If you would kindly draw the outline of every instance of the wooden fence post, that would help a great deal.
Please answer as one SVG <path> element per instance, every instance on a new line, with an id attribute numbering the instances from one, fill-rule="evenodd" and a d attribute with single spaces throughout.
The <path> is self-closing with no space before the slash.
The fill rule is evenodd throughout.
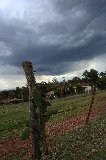
<path id="1" fill-rule="evenodd" d="M 33 71 L 32 63 L 28 61 L 24 61 L 23 63 L 22 61 L 23 68 L 26 76 L 27 82 L 29 89 L 29 101 L 30 115 L 30 119 L 33 123 L 37 118 L 37 115 L 35 107 L 33 104 L 32 97 L 32 89 L 35 87 L 36 83 Z M 33 160 L 41 160 L 41 157 L 40 144 L 39 136 L 35 125 L 33 124 L 31 127 L 32 139 L 33 155 Z"/>
<path id="2" fill-rule="evenodd" d="M 88 124 L 89 120 L 92 110 L 93 104 L 95 99 L 96 91 L 96 87 L 94 87 L 93 91 L 92 89 L 93 96 L 91 100 L 91 101 L 88 113 L 86 119 L 86 124 Z"/>

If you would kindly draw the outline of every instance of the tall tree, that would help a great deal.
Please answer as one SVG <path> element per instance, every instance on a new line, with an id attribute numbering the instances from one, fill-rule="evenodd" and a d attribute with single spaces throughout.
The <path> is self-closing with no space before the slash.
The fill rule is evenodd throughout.
<path id="1" fill-rule="evenodd" d="M 106 70 L 105 72 L 101 72 L 99 75 L 99 80 L 98 78 L 97 84 L 98 88 L 102 90 L 106 89 Z"/>
<path id="2" fill-rule="evenodd" d="M 52 80 L 53 83 L 56 84 L 58 83 L 58 81 L 56 77 L 55 76 Z"/>
<path id="3" fill-rule="evenodd" d="M 83 93 L 84 93 L 84 90 L 82 86 L 80 85 L 82 84 L 77 84 L 76 87 L 76 91 L 78 94 Z"/>
<path id="4" fill-rule="evenodd" d="M 89 71 L 85 70 L 82 76 L 85 78 L 86 82 L 88 82 L 91 86 L 96 85 L 97 85 L 97 82 L 99 78 L 99 74 L 98 71 L 97 71 L 93 69 L 92 69 Z"/>
<path id="5" fill-rule="evenodd" d="M 24 85 L 21 89 L 20 93 L 21 95 L 21 99 L 22 97 L 23 101 L 28 102 L 29 98 L 29 92 L 28 87 L 24 87 Z"/>
<path id="6" fill-rule="evenodd" d="M 81 79 L 78 77 L 74 77 L 71 81 L 73 85 L 75 85 L 79 83 L 81 83 Z"/>

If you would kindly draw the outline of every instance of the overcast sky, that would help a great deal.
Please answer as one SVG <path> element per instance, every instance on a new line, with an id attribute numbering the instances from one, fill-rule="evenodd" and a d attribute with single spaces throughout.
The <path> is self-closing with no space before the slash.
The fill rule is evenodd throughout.
<path id="1" fill-rule="evenodd" d="M 64 76 L 68 79 L 68 78 L 72 78 L 75 76 L 81 76 L 85 69 L 89 70 L 92 68 L 97 70 L 100 72 L 106 70 L 106 5 L 106 0 L 0 0 L 0 90 L 5 89 L 15 88 L 17 86 L 22 86 L 26 84 L 24 73 L 22 67 L 21 62 L 25 60 L 30 60 L 33 64 L 36 71 L 37 77 L 36 75 L 37 82 L 44 81 L 50 81 L 55 75 L 59 79 Z"/>

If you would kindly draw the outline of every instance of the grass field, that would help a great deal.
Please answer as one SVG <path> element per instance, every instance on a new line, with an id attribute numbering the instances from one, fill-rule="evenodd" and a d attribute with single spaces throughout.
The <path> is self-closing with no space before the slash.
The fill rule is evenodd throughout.
<path id="1" fill-rule="evenodd" d="M 75 130 L 70 134 L 66 134 L 66 135 L 53 138 L 52 139 L 53 148 L 49 158 L 51 160 L 106 160 L 106 112 L 104 112 L 104 113 L 94 120 L 90 121 L 90 123 L 86 126 L 79 128 L 76 130 Z"/>
<path id="2" fill-rule="evenodd" d="M 0 139 L 11 137 L 15 135 L 19 135 L 22 131 L 25 126 L 25 122 L 29 114 L 29 111 L 28 104 L 24 103 L 22 104 L 4 106 L 0 106 Z M 75 117 L 79 115 L 83 114 L 83 113 L 88 111 L 90 100 L 91 102 L 91 96 L 93 95 L 90 95 L 86 96 L 82 96 L 71 98 L 64 98 L 52 103 L 52 105 L 47 109 L 52 112 L 57 111 L 61 113 L 55 114 L 50 118 L 48 123 L 52 123 L 68 117 Z M 103 94 L 98 94 L 96 95 L 95 104 L 96 102 L 98 103 L 95 105 L 94 103 L 94 107 L 100 107 L 98 106 L 102 104 L 100 103 L 105 103 L 100 101 L 97 102 L 97 98 L 98 100 L 98 97 L 103 97 L 106 93 L 101 93 Z M 70 110 L 67 112 L 68 109 L 72 109 Z"/>
<path id="3" fill-rule="evenodd" d="M 77 129 L 78 130 L 73 130 L 70 134 L 68 133 L 60 136 L 50 137 L 48 139 L 48 143 L 52 141 L 51 148 L 51 152 L 49 156 L 49 159 L 54 160 L 86 160 L 90 159 L 91 160 L 105 160 L 106 158 L 106 149 L 105 151 L 106 143 L 105 135 L 106 119 L 106 111 L 104 108 L 104 111 L 100 116 L 95 118 L 96 119 L 91 120 L 88 126 L 83 126 Z M 29 111 L 28 104 L 26 103 L 21 103 L 21 104 L 5 106 L 0 106 L 0 140 L 1 142 L 6 139 L 10 139 L 13 137 L 20 136 L 21 133 L 25 126 L 25 123 L 26 119 L 29 115 Z M 60 122 L 66 119 L 67 118 L 75 118 L 84 115 L 88 112 L 89 107 L 92 96 L 93 95 L 81 95 L 83 96 L 69 97 L 65 98 L 52 102 L 52 106 L 49 106 L 48 111 L 54 113 L 47 123 L 47 126 Z M 93 110 L 96 109 L 101 108 L 106 105 L 106 92 L 102 92 L 97 94 L 96 93 L 95 102 L 93 105 Z M 89 131 L 91 128 L 91 132 L 89 136 Z"/>

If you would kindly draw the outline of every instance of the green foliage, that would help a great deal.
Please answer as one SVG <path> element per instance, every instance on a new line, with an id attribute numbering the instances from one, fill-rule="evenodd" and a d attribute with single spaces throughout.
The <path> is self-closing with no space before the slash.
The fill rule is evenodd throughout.
<path id="1" fill-rule="evenodd" d="M 45 82 L 42 81 L 39 85 L 38 83 L 37 89 L 38 88 L 41 94 L 46 94 L 48 91 L 48 87 L 49 85 Z"/>
<path id="2" fill-rule="evenodd" d="M 29 92 L 27 87 L 21 87 L 23 88 L 16 87 L 16 89 L 5 91 L 5 90 L 0 92 L 0 100 L 8 98 L 13 99 L 14 98 L 23 99 L 24 103 L 26 101 L 28 101 Z"/>
<path id="3" fill-rule="evenodd" d="M 26 120 L 26 124 L 27 128 L 23 131 L 21 138 L 25 139 L 26 138 L 28 137 L 31 129 L 36 128 L 37 131 L 41 131 L 43 127 L 44 129 L 45 125 L 45 122 L 48 120 L 47 117 L 49 118 L 47 115 L 47 106 L 51 104 L 48 102 L 43 98 L 42 98 L 40 93 L 36 87 L 34 87 L 32 91 L 32 97 L 33 105 L 34 109 L 32 111 L 33 113 L 32 114 L 36 117 L 29 117 L 31 118 Z"/>
<path id="4" fill-rule="evenodd" d="M 58 84 L 58 81 L 56 77 L 54 77 L 52 81 L 53 81 L 54 84 Z"/>
<path id="5" fill-rule="evenodd" d="M 45 122 L 47 121 L 47 106 L 50 106 L 51 104 L 43 98 L 42 98 L 40 93 L 36 87 L 32 90 L 32 96 L 34 104 L 36 107 L 37 116 L 39 124 L 39 126 L 40 124 L 42 129 L 42 126 L 45 126 Z"/>
<path id="6" fill-rule="evenodd" d="M 84 90 L 80 84 L 77 84 L 76 88 L 76 92 L 80 94 L 80 93 L 84 93 Z"/>
<path id="7" fill-rule="evenodd" d="M 83 78 L 82 79 L 78 77 L 74 77 L 72 80 L 68 80 L 68 82 L 65 81 L 64 83 L 62 82 L 57 81 L 57 79 L 55 76 L 52 82 L 48 82 L 48 83 L 41 81 L 43 82 L 39 83 L 36 84 L 41 94 L 42 96 L 42 94 L 46 94 L 47 92 L 54 91 L 56 97 L 61 98 L 61 89 L 65 84 L 65 89 L 64 87 L 62 97 L 64 97 L 68 95 L 73 95 L 74 93 L 73 89 L 71 88 L 70 87 L 70 85 L 70 84 L 75 87 L 78 83 L 83 84 L 81 83 L 85 83 L 86 86 L 86 83 L 92 86 L 94 86 L 96 83 L 96 87 L 97 87 L 102 90 L 105 90 L 106 88 L 106 70 L 105 72 L 97 73 L 99 72 L 93 69 L 92 69 L 89 71 L 85 70 L 83 74 Z M 29 97 L 28 87 L 21 87 L 23 88 L 16 87 L 16 89 L 5 91 L 5 90 L 0 92 L 0 100 L 6 99 L 7 98 L 14 99 L 12 98 L 17 98 L 21 99 L 22 98 L 24 102 L 28 102 L 28 95 Z M 52 100 L 55 97 L 51 97 Z M 71 89 L 70 90 L 69 92 L 69 87 Z"/>
<path id="8" fill-rule="evenodd" d="M 24 140 L 28 139 L 30 135 L 30 128 L 28 127 L 24 129 L 21 135 L 21 139 Z"/>
<path id="9" fill-rule="evenodd" d="M 106 71 L 103 73 L 102 71 L 99 75 L 99 78 L 97 82 L 97 84 L 98 88 L 102 90 L 106 89 Z"/>
<path id="10" fill-rule="evenodd" d="M 71 81 L 72 84 L 75 85 L 79 83 L 81 83 L 81 79 L 78 77 L 74 77 Z"/>
<path id="11" fill-rule="evenodd" d="M 21 98 L 22 98 L 24 102 L 28 102 L 29 100 L 29 92 L 28 87 L 23 87 L 25 86 L 22 87 L 20 93 L 21 91 Z"/>
<path id="12" fill-rule="evenodd" d="M 9 92 L 4 90 L 5 91 L 1 91 L 0 94 L 0 100 L 4 99 L 9 97 Z"/>
<path id="13" fill-rule="evenodd" d="M 69 87 L 69 91 L 70 95 L 74 95 L 75 93 L 75 91 L 72 85 L 70 86 Z"/>
<path id="14" fill-rule="evenodd" d="M 89 71 L 85 70 L 83 74 L 83 76 L 86 80 L 86 83 L 87 81 L 90 85 L 94 86 L 93 85 L 97 84 L 98 78 L 99 78 L 99 74 L 98 71 L 97 71 L 93 69 L 92 69 Z"/>
<path id="15" fill-rule="evenodd" d="M 37 106 L 39 109 L 41 106 L 41 95 L 37 88 L 35 87 L 32 91 L 32 98 L 34 102 L 35 106 Z"/>
<path id="16" fill-rule="evenodd" d="M 34 127 L 35 126 L 38 130 L 40 128 L 39 124 L 36 119 L 32 120 L 31 119 L 27 119 L 26 122 L 26 126 L 30 128 Z"/>

